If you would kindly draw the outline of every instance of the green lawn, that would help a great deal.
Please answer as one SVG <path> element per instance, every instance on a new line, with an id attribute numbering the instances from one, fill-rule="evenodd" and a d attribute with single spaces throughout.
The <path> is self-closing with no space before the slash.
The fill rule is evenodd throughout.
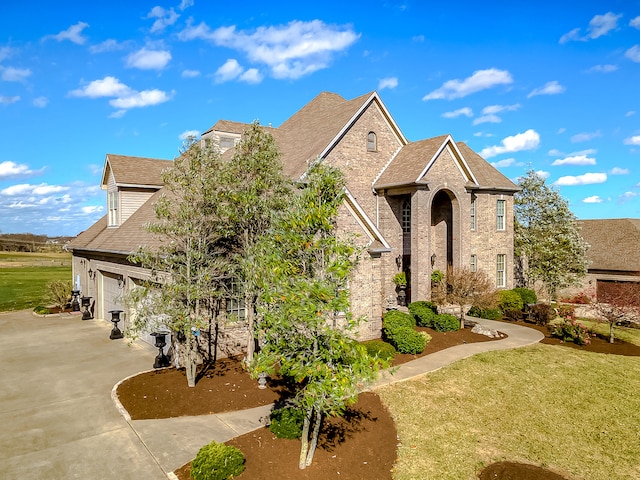
<path id="1" fill-rule="evenodd" d="M 37 305 L 46 305 L 47 285 L 51 280 L 72 280 L 71 265 L 71 254 L 34 254 L 10 252 L 0 252 L 0 312 L 33 308 Z"/>
<path id="2" fill-rule="evenodd" d="M 640 479 L 640 454 L 638 450 L 640 416 L 640 358 L 597 354 L 562 347 L 539 344 L 531 347 L 480 354 L 414 380 L 385 387 L 378 391 L 396 421 L 399 436 L 398 461 L 393 474 L 395 479 L 475 479 L 482 467 L 499 460 L 522 461 L 551 468 L 572 479 L 607 480 Z"/>

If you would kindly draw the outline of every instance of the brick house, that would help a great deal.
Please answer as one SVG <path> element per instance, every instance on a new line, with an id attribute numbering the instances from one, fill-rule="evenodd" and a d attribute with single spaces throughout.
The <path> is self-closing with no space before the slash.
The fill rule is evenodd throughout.
<path id="1" fill-rule="evenodd" d="M 277 128 L 269 127 L 280 149 L 285 173 L 295 180 L 302 178 L 310 162 L 323 161 L 342 170 L 346 179 L 347 197 L 338 221 L 340 231 L 355 234 L 365 252 L 350 281 L 352 314 L 367 317 L 359 332 L 361 339 L 378 338 L 380 334 L 382 314 L 396 296 L 392 276 L 400 271 L 408 272 L 410 280 L 410 300 L 430 299 L 431 272 L 453 266 L 466 266 L 485 271 L 499 288 L 511 288 L 513 284 L 513 195 L 519 188 L 467 146 L 448 135 L 412 142 L 407 140 L 376 91 L 348 101 L 337 94 L 322 92 Z M 170 165 L 170 161 L 107 155 L 101 185 L 108 193 L 109 213 L 72 242 L 74 278 L 79 278 L 83 294 L 95 298 L 94 311 L 96 318 L 106 318 L 109 310 L 121 307 L 122 293 L 150 274 L 125 260 L 140 245 L 152 246 L 153 239 L 144 231 L 143 224 L 154 219 L 152 203 L 161 190 L 160 171 Z M 232 148 L 241 136 L 246 124 L 220 120 L 202 135 L 203 141 L 212 140 L 223 150 Z"/>

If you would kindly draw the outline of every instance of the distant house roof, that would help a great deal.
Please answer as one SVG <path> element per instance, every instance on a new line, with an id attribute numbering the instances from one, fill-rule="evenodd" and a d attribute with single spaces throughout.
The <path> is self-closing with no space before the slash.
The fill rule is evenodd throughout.
<path id="1" fill-rule="evenodd" d="M 640 219 L 626 219 L 612 219 L 582 220 L 578 221 L 583 238 L 591 246 L 586 253 L 590 261 L 589 270 L 626 272 L 631 273 L 640 273 Z"/>
<path id="2" fill-rule="evenodd" d="M 111 154 L 107 154 L 101 184 L 104 189 L 108 183 L 109 177 L 109 173 L 112 172 L 117 185 L 120 186 L 146 186 L 159 188 L 163 186 L 162 175 L 162 171 L 172 166 L 174 161 L 168 160 Z"/>

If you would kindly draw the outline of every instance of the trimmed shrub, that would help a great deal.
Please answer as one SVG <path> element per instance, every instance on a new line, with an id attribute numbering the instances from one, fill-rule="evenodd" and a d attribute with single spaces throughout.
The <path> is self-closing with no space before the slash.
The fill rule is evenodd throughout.
<path id="1" fill-rule="evenodd" d="M 387 342 L 380 340 L 372 340 L 363 342 L 368 354 L 371 356 L 376 357 L 382 360 L 391 362 L 395 356 L 396 350 L 393 345 Z"/>
<path id="2" fill-rule="evenodd" d="M 524 311 L 522 310 L 508 310 L 504 312 L 504 316 L 508 319 L 512 321 L 524 321 Z"/>
<path id="3" fill-rule="evenodd" d="M 517 310 L 522 311 L 524 304 L 520 295 L 516 292 L 512 290 L 500 290 L 499 293 L 499 308 L 505 313 L 510 310 Z"/>
<path id="4" fill-rule="evenodd" d="M 578 345 L 584 346 L 590 343 L 591 333 L 587 327 L 581 323 L 575 320 L 563 320 L 562 322 L 554 325 L 551 332 L 552 335 L 566 342 L 572 342 Z"/>
<path id="5" fill-rule="evenodd" d="M 419 334 L 424 337 L 425 341 L 425 346 L 432 340 L 432 336 L 428 333 L 423 331 L 420 331 Z"/>
<path id="6" fill-rule="evenodd" d="M 270 415 L 270 424 L 269 429 L 277 438 L 294 439 L 301 438 L 304 418 L 304 411 L 291 407 L 283 407 L 272 411 Z"/>
<path id="7" fill-rule="evenodd" d="M 213 441 L 209 444 L 201 448 L 193 461 L 191 465 L 191 478 L 198 480 L 225 480 L 241 474 L 245 468 L 245 458 L 241 451 L 234 447 Z"/>
<path id="8" fill-rule="evenodd" d="M 501 310 L 497 308 L 482 309 L 478 307 L 474 306 L 469 310 L 468 315 L 479 318 L 494 320 L 498 320 L 502 318 L 503 314 Z"/>
<path id="9" fill-rule="evenodd" d="M 407 327 L 412 328 L 416 326 L 416 322 L 415 318 L 411 315 L 407 313 L 396 310 L 391 310 L 386 312 L 383 318 L 383 321 L 385 333 L 392 331 L 400 327 Z"/>
<path id="10" fill-rule="evenodd" d="M 417 301 L 409 304 L 408 308 L 410 312 L 415 318 L 418 326 L 425 327 L 431 327 L 434 316 L 437 314 L 437 308 L 435 304 L 431 302 L 427 301 Z"/>
<path id="11" fill-rule="evenodd" d="M 425 337 L 411 327 L 401 326 L 391 332 L 390 341 L 395 347 L 398 352 L 409 354 L 418 354 L 423 352 L 426 346 L 426 341 Z"/>
<path id="12" fill-rule="evenodd" d="M 438 332 L 456 331 L 460 329 L 460 320 L 453 315 L 449 314 L 439 314 L 434 316 L 432 328 Z"/>
<path id="13" fill-rule="evenodd" d="M 555 318 L 556 314 L 554 309 L 547 304 L 540 303 L 542 304 L 535 304 L 529 307 L 529 321 L 530 321 L 539 325 L 548 325 L 549 322 Z"/>
<path id="14" fill-rule="evenodd" d="M 538 301 L 536 293 L 531 289 L 521 287 L 517 287 L 512 290 L 517 293 L 521 298 L 524 305 L 530 304 L 534 304 Z"/>

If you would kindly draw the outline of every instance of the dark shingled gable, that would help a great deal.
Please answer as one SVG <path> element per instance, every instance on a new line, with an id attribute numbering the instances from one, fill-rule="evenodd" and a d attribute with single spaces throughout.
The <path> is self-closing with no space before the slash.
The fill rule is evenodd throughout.
<path id="1" fill-rule="evenodd" d="M 174 161 L 141 157 L 107 154 L 106 159 L 107 165 L 113 173 L 117 185 L 137 185 L 161 187 L 163 183 L 161 174 L 163 170 L 172 166 Z M 107 179 L 103 177 L 103 182 L 106 186 Z"/>
<path id="2" fill-rule="evenodd" d="M 579 220 L 578 223 L 581 228 L 581 233 L 584 239 L 590 246 L 587 252 L 587 256 L 590 261 L 589 270 L 624 272 L 635 274 L 640 274 L 640 219 L 626 219 L 613 219 Z"/>

